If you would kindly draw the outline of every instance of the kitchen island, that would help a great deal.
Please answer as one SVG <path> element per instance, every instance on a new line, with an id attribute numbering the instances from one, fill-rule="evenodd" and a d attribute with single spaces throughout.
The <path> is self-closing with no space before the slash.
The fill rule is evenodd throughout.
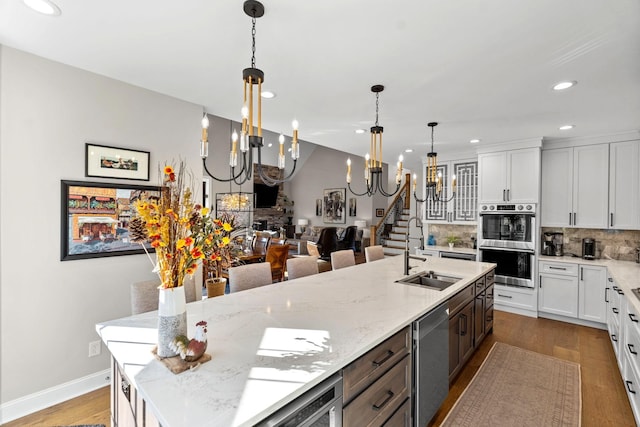
<path id="1" fill-rule="evenodd" d="M 187 304 L 189 336 L 193 336 L 196 322 L 204 319 L 208 324 L 208 352 L 213 359 L 194 370 L 175 375 L 152 356 L 157 334 L 157 311 L 97 324 L 96 328 L 120 368 L 162 426 L 246 426 L 253 425 L 311 389 L 439 305 L 494 268 L 494 264 L 432 258 L 424 262 L 411 260 L 412 272 L 429 271 L 460 277 L 459 281 L 442 291 L 394 282 L 403 277 L 403 256 L 396 256 L 373 262 Z"/>

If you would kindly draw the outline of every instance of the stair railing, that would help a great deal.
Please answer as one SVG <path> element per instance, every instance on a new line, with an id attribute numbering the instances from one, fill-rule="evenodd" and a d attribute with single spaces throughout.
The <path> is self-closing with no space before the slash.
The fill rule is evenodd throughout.
<path id="1" fill-rule="evenodd" d="M 384 214 L 376 225 L 371 225 L 371 240 L 370 244 L 373 245 L 383 244 L 388 235 L 389 230 L 385 230 L 385 224 L 394 224 L 401 219 L 404 210 L 410 208 L 410 174 L 406 174 L 404 185 L 394 198 L 385 211 Z"/>

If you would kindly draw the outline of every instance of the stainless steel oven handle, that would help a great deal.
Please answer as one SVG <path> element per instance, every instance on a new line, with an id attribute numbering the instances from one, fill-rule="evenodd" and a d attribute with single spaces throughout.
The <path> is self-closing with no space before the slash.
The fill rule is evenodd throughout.
<path id="1" fill-rule="evenodd" d="M 479 250 L 492 250 L 510 252 L 517 252 L 531 254 L 531 255 L 535 254 L 535 250 L 523 249 L 509 248 L 495 247 L 481 246 L 480 245 Z"/>

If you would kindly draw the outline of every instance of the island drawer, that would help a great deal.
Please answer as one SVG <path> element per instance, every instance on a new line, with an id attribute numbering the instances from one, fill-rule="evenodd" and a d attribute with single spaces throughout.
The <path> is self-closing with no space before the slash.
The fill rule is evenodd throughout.
<path id="1" fill-rule="evenodd" d="M 486 286 L 488 286 L 491 284 L 495 283 L 495 268 L 485 275 L 485 278 Z"/>
<path id="2" fill-rule="evenodd" d="M 506 287 L 498 285 L 494 285 L 494 302 L 498 304 L 534 311 L 537 310 L 537 296 L 533 289 L 525 288 Z"/>
<path id="3" fill-rule="evenodd" d="M 403 357 L 410 352 L 411 341 L 410 330 L 407 326 L 406 328 L 397 333 L 343 369 L 343 397 L 345 404 L 351 400 L 375 381 L 379 378 Z"/>
<path id="4" fill-rule="evenodd" d="M 484 291 L 485 287 L 485 279 L 484 275 L 483 277 L 475 281 L 475 291 L 476 295 L 479 295 Z"/>
<path id="5" fill-rule="evenodd" d="M 406 427 L 411 425 L 411 410 L 410 399 L 406 399 L 404 403 L 396 411 L 383 425 L 383 427 Z"/>
<path id="6" fill-rule="evenodd" d="M 411 358 L 408 354 L 405 357 L 357 397 L 343 409 L 343 422 L 345 427 L 355 427 L 380 425 L 387 420 L 410 395 L 411 387 Z"/>
<path id="7" fill-rule="evenodd" d="M 470 301 L 474 299 L 475 295 L 475 287 L 473 283 L 465 288 L 449 299 L 448 304 L 450 317 L 452 316 L 463 307 Z"/>

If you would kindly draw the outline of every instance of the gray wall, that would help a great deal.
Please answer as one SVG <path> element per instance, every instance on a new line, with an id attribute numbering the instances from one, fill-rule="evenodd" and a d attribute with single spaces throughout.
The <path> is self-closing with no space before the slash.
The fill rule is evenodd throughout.
<path id="1" fill-rule="evenodd" d="M 1 327 L 0 395 L 2 403 L 107 369 L 109 365 L 107 351 L 94 358 L 88 358 L 88 342 L 99 339 L 94 328 L 97 322 L 130 315 L 129 286 L 131 282 L 153 278 L 150 262 L 145 255 L 136 255 L 60 262 L 60 179 L 114 182 L 118 180 L 84 177 L 84 143 L 89 142 L 151 151 L 151 180 L 140 184 L 158 184 L 157 167 L 159 162 L 183 159 L 197 175 L 200 171 L 199 147 L 201 107 L 9 48 L 0 45 L 0 171 L 1 199 L 0 211 L 1 259 L 0 283 Z"/>

